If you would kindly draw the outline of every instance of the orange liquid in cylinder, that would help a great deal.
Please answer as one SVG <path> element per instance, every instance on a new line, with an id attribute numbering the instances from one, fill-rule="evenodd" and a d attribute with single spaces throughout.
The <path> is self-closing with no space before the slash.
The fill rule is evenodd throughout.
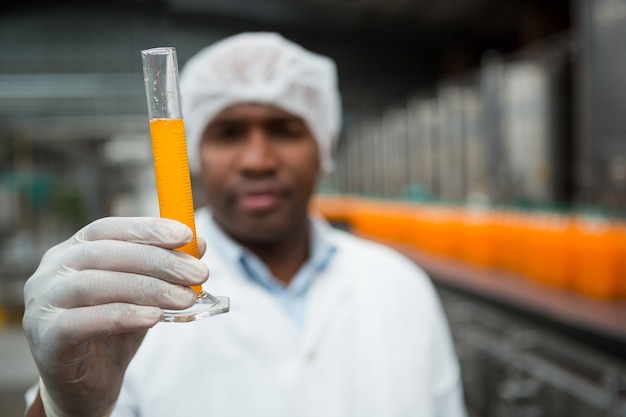
<path id="1" fill-rule="evenodd" d="M 199 258 L 199 254 L 197 242 L 193 203 L 184 124 L 183 119 L 150 119 L 150 132 L 152 145 L 156 182 L 160 213 L 161 217 L 180 221 L 189 227 L 193 232 L 193 240 L 188 244 L 177 249 L 177 250 Z M 202 292 L 202 287 L 200 285 L 190 287 L 197 293 Z"/>

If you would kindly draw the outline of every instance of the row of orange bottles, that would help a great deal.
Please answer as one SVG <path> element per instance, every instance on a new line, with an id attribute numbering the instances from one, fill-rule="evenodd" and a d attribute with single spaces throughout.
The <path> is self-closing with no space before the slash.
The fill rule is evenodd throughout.
<path id="1" fill-rule="evenodd" d="M 616 298 L 617 294 L 626 297 L 626 287 L 623 282 L 626 277 L 626 266 L 624 262 L 626 255 L 626 231 L 622 224 L 600 219 L 587 219 L 581 218 L 575 220 L 573 228 L 572 269 L 573 267 L 572 282 L 573 289 L 584 294 L 602 298 Z"/>
<path id="2" fill-rule="evenodd" d="M 356 232 L 384 240 L 413 246 L 421 250 L 481 267 L 511 271 L 542 284 L 574 291 L 592 297 L 605 299 L 626 298 L 626 227 L 624 223 L 572 214 L 532 213 L 509 210 L 470 209 L 453 207 L 416 205 L 379 200 L 351 199 L 347 205 L 346 199 L 333 204 L 332 199 L 325 201 L 326 211 L 336 217 L 342 217 Z"/>
<path id="3" fill-rule="evenodd" d="M 575 291 L 585 295 L 603 299 L 623 298 L 626 294 L 621 285 L 626 272 L 623 260 L 626 256 L 626 235 L 624 227 L 619 223 L 603 219 L 572 215 L 512 213 L 502 216 L 497 216 L 495 241 L 496 267 L 513 271 L 543 284 Z"/>

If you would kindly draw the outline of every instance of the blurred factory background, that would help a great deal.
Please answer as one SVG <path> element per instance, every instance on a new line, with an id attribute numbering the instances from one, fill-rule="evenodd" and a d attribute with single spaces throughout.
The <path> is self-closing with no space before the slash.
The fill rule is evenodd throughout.
<path id="1" fill-rule="evenodd" d="M 310 49 L 331 56 L 338 63 L 344 110 L 344 127 L 337 149 L 337 169 L 321 183 L 319 209 L 339 225 L 399 247 L 429 271 L 444 301 L 463 368 L 466 397 L 471 417 L 626 416 L 626 135 L 626 0 L 117 0 L 101 3 L 57 0 L 12 2 L 0 7 L 0 353 L 0 415 L 23 415 L 22 393 L 37 377 L 20 329 L 23 281 L 33 272 L 45 250 L 95 218 L 112 215 L 158 215 L 139 50 L 157 46 L 176 46 L 181 67 L 195 51 L 224 36 L 247 30 L 275 30 Z"/>

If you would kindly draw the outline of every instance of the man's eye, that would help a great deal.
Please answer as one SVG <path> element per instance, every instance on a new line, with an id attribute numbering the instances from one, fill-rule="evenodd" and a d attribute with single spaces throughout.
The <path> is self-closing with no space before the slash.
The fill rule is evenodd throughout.
<path id="1" fill-rule="evenodd" d="M 279 139 L 283 139 L 287 140 L 300 138 L 303 134 L 302 129 L 293 126 L 285 125 L 275 126 L 271 129 L 272 136 Z"/>
<path id="2" fill-rule="evenodd" d="M 243 137 L 243 133 L 242 129 L 239 129 L 235 127 L 225 127 L 223 128 L 217 129 L 209 135 L 209 138 L 218 141 L 231 142 L 236 140 L 239 138 Z"/>

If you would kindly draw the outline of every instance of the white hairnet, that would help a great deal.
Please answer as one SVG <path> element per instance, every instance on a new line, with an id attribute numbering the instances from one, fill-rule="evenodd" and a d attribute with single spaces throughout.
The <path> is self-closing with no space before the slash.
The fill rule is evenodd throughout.
<path id="1" fill-rule="evenodd" d="M 250 32 L 229 37 L 201 50 L 187 62 L 181 72 L 180 78 L 182 109 L 185 122 L 191 170 L 196 173 L 199 169 L 199 141 L 207 125 L 219 112 L 232 105 L 245 102 L 270 104 L 302 118 L 318 143 L 320 158 L 323 169 L 329 171 L 333 168 L 332 150 L 339 133 L 341 121 L 340 96 L 337 84 L 336 65 L 330 58 L 313 53 L 275 33 L 259 32 Z"/>

